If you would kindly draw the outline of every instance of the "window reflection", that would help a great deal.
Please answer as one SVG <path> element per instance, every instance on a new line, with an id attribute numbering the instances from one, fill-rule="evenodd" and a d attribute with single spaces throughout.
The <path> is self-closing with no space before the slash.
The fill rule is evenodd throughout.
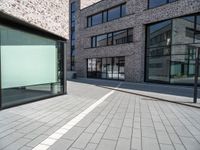
<path id="1" fill-rule="evenodd" d="M 180 84 L 194 84 L 195 65 L 196 51 L 200 47 L 198 43 L 200 42 L 198 39 L 199 31 L 200 27 L 199 22 L 199 15 L 192 15 L 190 16 L 177 18 L 170 20 L 157 23 L 147 26 L 147 39 L 146 68 L 146 74 L 147 72 L 146 81 L 155 81 L 171 83 Z M 170 39 L 171 42 L 169 44 L 167 39 Z M 196 26 L 195 24 L 196 21 Z"/>
<path id="2" fill-rule="evenodd" d="M 108 79 L 121 80 L 125 80 L 125 69 L 124 71 L 125 63 L 125 57 L 112 57 L 108 58 L 104 58 L 90 59 L 86 60 L 88 61 L 88 65 L 87 76 L 90 78 L 97 78 Z M 95 68 L 91 69 L 92 67 L 90 66 L 95 65 Z"/>

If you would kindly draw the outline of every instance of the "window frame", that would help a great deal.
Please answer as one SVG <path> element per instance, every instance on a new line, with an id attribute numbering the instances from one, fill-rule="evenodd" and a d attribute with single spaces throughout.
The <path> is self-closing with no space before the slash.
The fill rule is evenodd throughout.
<path id="1" fill-rule="evenodd" d="M 122 13 L 122 8 L 124 4 L 126 9 L 126 3 L 121 3 L 121 4 L 114 6 L 110 8 L 96 13 L 86 17 L 87 23 L 87 28 L 92 27 L 98 25 L 100 24 L 98 24 L 93 25 L 92 21 L 93 23 L 93 21 L 92 17 L 96 15 L 101 14 L 102 15 L 102 19 L 101 22 L 103 23 L 99 23 L 101 24 L 112 21 L 118 19 L 122 18 L 122 17 L 126 16 L 126 12 L 123 16 Z M 108 18 L 108 11 L 113 9 L 118 7 L 119 7 L 120 7 L 120 16 L 121 17 L 110 20 Z M 104 13 L 106 13 L 106 22 L 104 19 Z M 90 18 L 91 20 L 90 25 L 89 23 L 88 19 L 89 20 Z"/>
<path id="2" fill-rule="evenodd" d="M 171 0 L 166 0 L 166 3 L 156 6 L 152 7 L 150 7 L 150 1 L 152 0 L 148 0 L 148 2 L 147 6 L 148 4 L 147 9 L 152 9 L 163 6 L 164 5 L 170 4 L 171 3 L 179 1 L 177 0 L 173 0 L 175 1 Z"/>

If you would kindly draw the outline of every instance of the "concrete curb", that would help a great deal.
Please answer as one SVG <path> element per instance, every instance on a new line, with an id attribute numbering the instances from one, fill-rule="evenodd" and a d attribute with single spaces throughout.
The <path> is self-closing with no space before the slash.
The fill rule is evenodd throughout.
<path id="1" fill-rule="evenodd" d="M 141 94 L 133 92 L 125 91 L 126 90 L 115 89 L 110 87 L 102 86 L 97 86 L 100 87 L 108 89 L 113 90 L 120 92 L 122 92 L 135 95 L 146 97 L 154 99 L 161 101 L 163 101 L 173 103 L 182 105 L 191 107 L 200 109 L 200 106 L 191 105 L 186 103 L 176 102 L 177 101 L 172 101 L 165 99 L 155 97 L 143 94 Z"/>

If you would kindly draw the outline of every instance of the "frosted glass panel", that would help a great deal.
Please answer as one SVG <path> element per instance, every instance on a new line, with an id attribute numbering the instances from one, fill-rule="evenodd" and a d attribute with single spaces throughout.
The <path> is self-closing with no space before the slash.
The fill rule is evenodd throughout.
<path id="1" fill-rule="evenodd" d="M 52 40 L 48 39 L 21 31 L 10 29 L 6 27 L 0 26 L 1 34 L 1 65 L 2 87 L 3 89 L 7 88 L 20 87 L 34 85 L 42 84 L 53 83 L 57 82 L 57 61 L 58 63 L 57 57 L 58 51 L 56 47 L 56 42 Z"/>

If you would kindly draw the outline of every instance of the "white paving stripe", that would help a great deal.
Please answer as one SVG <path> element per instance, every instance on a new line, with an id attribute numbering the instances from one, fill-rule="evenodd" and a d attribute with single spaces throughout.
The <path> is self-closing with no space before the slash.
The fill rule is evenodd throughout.
<path id="1" fill-rule="evenodd" d="M 108 94 L 105 95 L 92 105 L 81 113 L 66 124 L 56 131 L 46 139 L 43 141 L 38 145 L 31 150 L 46 150 L 51 146 L 59 139 L 65 134 L 72 128 L 88 114 L 92 111 L 99 105 L 103 102 L 110 96 L 114 93 L 115 90 L 110 91 Z M 121 84 L 120 82 L 117 87 L 115 89 L 119 88 Z"/>

